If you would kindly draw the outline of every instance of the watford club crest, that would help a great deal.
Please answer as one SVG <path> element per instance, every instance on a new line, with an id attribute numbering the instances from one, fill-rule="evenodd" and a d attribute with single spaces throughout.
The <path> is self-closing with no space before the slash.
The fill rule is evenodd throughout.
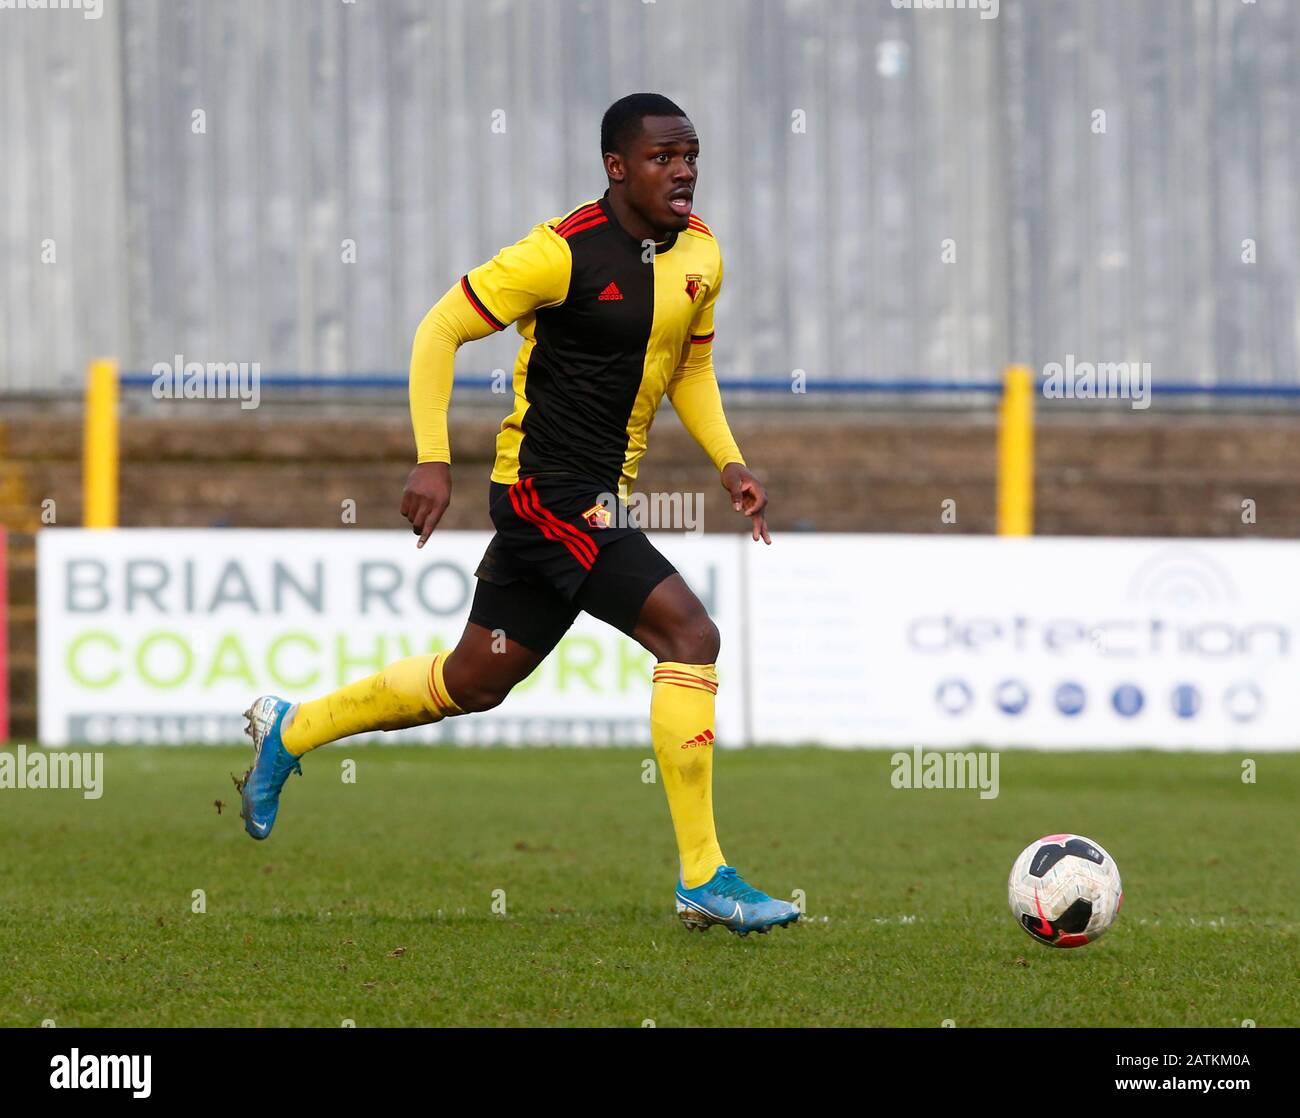
<path id="1" fill-rule="evenodd" d="M 692 303 L 696 298 L 701 288 L 702 275 L 686 275 L 685 290 Z"/>
<path id="2" fill-rule="evenodd" d="M 610 526 L 612 521 L 609 509 L 603 504 L 598 503 L 583 513 L 583 518 L 591 528 L 606 528 Z"/>

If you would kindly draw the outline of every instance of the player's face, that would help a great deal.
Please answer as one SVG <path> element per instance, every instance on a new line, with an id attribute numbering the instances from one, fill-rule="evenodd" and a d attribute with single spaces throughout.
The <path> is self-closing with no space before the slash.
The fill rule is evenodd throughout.
<path id="1" fill-rule="evenodd" d="M 686 230 L 693 203 L 693 193 L 697 177 L 698 139 L 690 121 L 686 117 L 666 116 L 646 116 L 642 122 L 642 131 L 629 145 L 622 161 L 625 174 L 623 183 L 626 200 L 650 226 L 658 231 Z"/>

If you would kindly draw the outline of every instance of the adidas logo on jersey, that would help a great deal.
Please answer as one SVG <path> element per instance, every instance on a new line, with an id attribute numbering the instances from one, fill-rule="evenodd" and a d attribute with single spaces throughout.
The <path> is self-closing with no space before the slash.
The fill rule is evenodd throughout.
<path id="1" fill-rule="evenodd" d="M 622 293 L 615 282 L 611 281 L 598 296 L 598 301 L 621 301 L 624 297 Z"/>

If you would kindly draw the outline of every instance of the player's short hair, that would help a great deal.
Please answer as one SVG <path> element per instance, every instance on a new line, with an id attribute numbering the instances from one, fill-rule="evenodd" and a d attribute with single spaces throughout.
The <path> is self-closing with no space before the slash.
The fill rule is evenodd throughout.
<path id="1" fill-rule="evenodd" d="M 629 142 L 641 133 L 641 120 L 647 116 L 687 116 L 681 108 L 665 96 L 655 93 L 636 93 L 622 97 L 609 106 L 602 118 L 601 131 L 602 154 L 612 152 L 624 153 Z"/>

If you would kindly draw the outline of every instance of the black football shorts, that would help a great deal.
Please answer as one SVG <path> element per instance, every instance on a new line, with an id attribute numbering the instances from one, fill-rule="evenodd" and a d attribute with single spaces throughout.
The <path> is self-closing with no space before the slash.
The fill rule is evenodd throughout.
<path id="1" fill-rule="evenodd" d="M 548 655 L 579 614 L 584 610 L 630 636 L 646 599 L 659 583 L 677 571 L 626 516 L 625 511 L 597 482 L 577 477 L 525 477 L 513 485 L 490 483 L 490 512 L 496 531 L 476 571 L 478 582 L 469 620 L 513 640 L 541 656 Z"/>

